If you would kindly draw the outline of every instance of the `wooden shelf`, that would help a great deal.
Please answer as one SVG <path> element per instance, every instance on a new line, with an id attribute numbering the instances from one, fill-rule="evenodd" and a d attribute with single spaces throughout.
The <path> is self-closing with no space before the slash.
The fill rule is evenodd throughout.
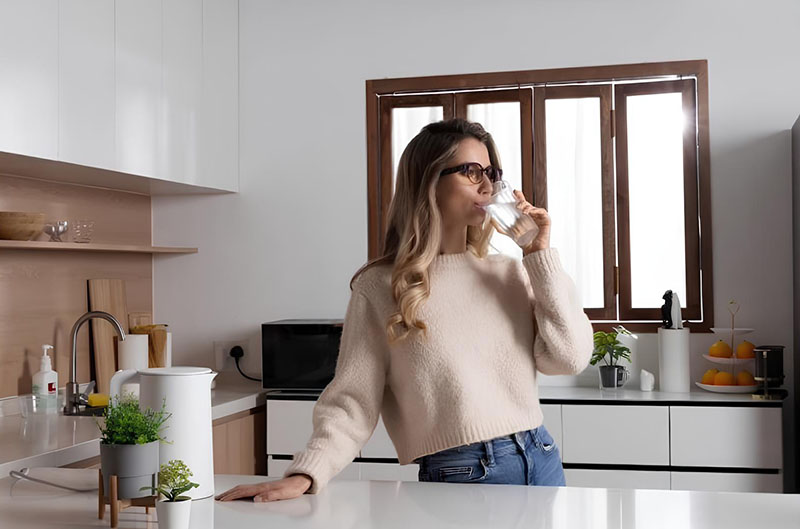
<path id="1" fill-rule="evenodd" d="M 159 247 L 143 245 L 134 245 L 99 243 L 50 242 L 48 241 L 22 241 L 0 240 L 0 249 L 43 250 L 105 252 L 140 253 L 161 254 L 190 254 L 199 252 L 197 248 L 183 247 Z"/>

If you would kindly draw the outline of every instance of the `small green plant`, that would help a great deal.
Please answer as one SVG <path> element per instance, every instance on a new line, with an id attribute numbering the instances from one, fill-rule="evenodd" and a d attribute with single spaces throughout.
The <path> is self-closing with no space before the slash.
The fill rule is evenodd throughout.
<path id="1" fill-rule="evenodd" d="M 103 414 L 103 422 L 96 421 L 101 433 L 101 442 L 105 444 L 143 444 L 163 440 L 160 431 L 164 423 L 171 415 L 166 411 L 164 402 L 160 410 L 153 410 L 149 408 L 145 410 L 140 410 L 138 398 L 131 394 L 113 398 Z"/>
<path id="2" fill-rule="evenodd" d="M 189 480 L 193 474 L 186 464 L 181 460 L 170 460 L 168 463 L 162 464 L 158 473 L 158 487 L 143 487 L 139 490 L 149 490 L 155 493 L 163 495 L 167 501 L 171 502 L 188 500 L 191 498 L 182 494 L 200 485 Z"/>
<path id="3" fill-rule="evenodd" d="M 621 358 L 631 361 L 631 352 L 629 348 L 621 344 L 617 339 L 618 334 L 633 336 L 630 332 L 622 326 L 613 327 L 613 332 L 598 331 L 593 334 L 594 348 L 590 362 L 592 366 L 602 361 L 609 366 L 617 365 Z"/>

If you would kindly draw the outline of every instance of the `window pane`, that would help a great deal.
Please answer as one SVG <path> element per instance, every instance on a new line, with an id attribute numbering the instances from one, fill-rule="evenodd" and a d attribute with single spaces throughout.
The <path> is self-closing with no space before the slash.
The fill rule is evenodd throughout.
<path id="1" fill-rule="evenodd" d="M 600 99 L 596 97 L 591 98 L 547 99 L 545 106 L 548 211 L 552 219 L 551 245 L 558 248 L 565 269 L 574 280 L 581 296 L 584 308 L 600 308 L 604 307 L 603 275 L 602 186 L 600 111 Z"/>
<path id="2" fill-rule="evenodd" d="M 521 161 L 521 143 L 520 102 L 499 102 L 495 103 L 475 104 L 467 105 L 467 120 L 480 123 L 492 136 L 499 154 L 503 171 L 503 179 L 509 182 L 514 189 L 522 190 Z M 490 241 L 490 253 L 500 253 L 520 258 L 522 257 L 522 250 L 512 239 L 499 233 L 495 232 Z"/>
<path id="3" fill-rule="evenodd" d="M 400 157 L 408 143 L 419 133 L 422 128 L 430 123 L 443 120 L 443 107 L 439 106 L 433 107 L 401 107 L 392 109 L 392 190 L 394 193 L 395 183 L 395 179 Z"/>
<path id="4" fill-rule="evenodd" d="M 633 308 L 661 307 L 663 293 L 670 288 L 679 295 L 682 307 L 686 306 L 683 149 L 683 129 L 685 125 L 681 93 L 627 96 L 627 115 L 631 269 L 631 299 Z"/>

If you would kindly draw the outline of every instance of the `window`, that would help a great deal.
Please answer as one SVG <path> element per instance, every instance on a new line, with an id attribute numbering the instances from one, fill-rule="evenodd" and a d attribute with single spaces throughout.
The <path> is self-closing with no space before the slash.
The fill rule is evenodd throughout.
<path id="1" fill-rule="evenodd" d="M 622 323 L 634 331 L 653 331 L 660 323 L 661 296 L 669 288 L 680 295 L 684 317 L 695 331 L 707 331 L 713 321 L 712 306 L 708 134 L 708 86 L 706 61 L 677 62 L 367 81 L 368 192 L 369 196 L 369 257 L 375 257 L 380 249 L 399 156 L 410 139 L 427 123 L 457 116 L 482 123 L 496 140 L 506 178 L 536 206 L 547 208 L 553 218 L 552 245 L 559 249 L 565 269 L 576 282 L 585 311 L 599 329 Z M 521 257 L 521 250 L 508 238 L 497 233 L 491 241 L 491 251 Z"/>

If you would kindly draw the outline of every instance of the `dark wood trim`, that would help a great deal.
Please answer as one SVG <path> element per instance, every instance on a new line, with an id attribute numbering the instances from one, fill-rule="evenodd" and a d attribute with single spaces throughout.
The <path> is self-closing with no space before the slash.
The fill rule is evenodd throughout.
<path id="1" fill-rule="evenodd" d="M 545 91 L 534 89 L 533 120 L 534 130 L 533 134 L 534 144 L 533 152 L 534 156 L 533 187 L 533 199 L 532 204 L 537 207 L 547 209 L 548 204 L 547 199 L 546 154 L 545 98 Z"/>
<path id="2" fill-rule="evenodd" d="M 388 217 L 387 217 L 393 193 L 393 186 L 392 179 L 393 175 L 391 134 L 392 128 L 392 112 L 393 108 L 428 107 L 442 106 L 443 112 L 443 119 L 451 119 L 455 114 L 455 96 L 451 94 L 424 94 L 399 96 L 385 95 L 378 97 L 377 113 L 378 117 L 378 123 L 374 130 L 380 130 L 377 142 L 378 152 L 378 168 L 368 166 L 368 179 L 376 189 L 375 195 L 378 199 L 377 206 L 370 218 L 368 249 L 368 258 L 373 259 L 379 256 L 382 251 Z"/>
<path id="3" fill-rule="evenodd" d="M 647 333 L 656 333 L 658 328 L 662 326 L 661 321 L 616 321 L 593 321 L 592 324 L 594 331 L 602 330 L 610 333 L 614 327 L 621 325 L 632 332 Z M 704 321 L 702 322 L 684 322 L 684 326 L 690 329 L 692 333 L 711 333 L 710 328 L 714 326 L 713 322 Z"/>
<path id="4" fill-rule="evenodd" d="M 710 331 L 710 327 L 714 325 L 712 231 L 711 193 L 710 178 L 710 147 L 708 74 L 707 65 L 696 74 L 698 139 L 699 143 L 698 150 L 699 217 L 700 227 L 700 263 L 702 287 L 701 292 L 702 298 L 701 302 L 702 320 L 701 324 L 706 332 Z"/>
<path id="5" fill-rule="evenodd" d="M 380 147 L 378 123 L 379 119 L 379 98 L 373 87 L 373 81 L 366 81 L 366 130 L 367 152 L 367 169 L 368 177 L 367 188 L 368 210 L 368 260 L 377 257 L 381 237 L 380 232 L 380 221 L 381 209 L 379 177 L 380 173 Z"/>
<path id="6" fill-rule="evenodd" d="M 591 320 L 614 320 L 617 316 L 615 284 L 616 249 L 613 144 L 611 118 L 611 108 L 612 88 L 610 84 L 604 85 L 591 85 L 551 87 L 534 87 L 536 104 L 534 136 L 536 140 L 535 186 L 537 200 L 539 207 L 547 207 L 546 119 L 546 99 L 555 99 L 597 98 L 599 102 L 600 121 L 601 177 L 602 224 L 603 266 L 603 306 L 583 309 Z"/>
<path id="7" fill-rule="evenodd" d="M 630 225 L 629 209 L 630 205 L 627 138 L 627 97 L 634 95 L 669 93 L 681 92 L 683 109 L 689 115 L 696 115 L 695 82 L 691 79 L 676 81 L 619 85 L 615 89 L 617 146 L 617 167 L 618 221 L 620 282 L 619 313 L 621 319 L 640 320 L 661 320 L 660 303 L 648 308 L 632 308 L 631 276 Z M 698 321 L 702 319 L 700 288 L 700 246 L 698 218 L 697 136 L 695 128 L 685 127 L 683 138 L 684 213 L 685 239 L 686 308 L 682 314 L 685 319 Z"/>
<path id="8" fill-rule="evenodd" d="M 689 60 L 654 63 L 621 64 L 613 65 L 499 72 L 446 75 L 373 80 L 373 88 L 377 94 L 393 94 L 405 91 L 417 92 L 443 90 L 447 91 L 505 87 L 516 87 L 535 84 L 582 81 L 587 82 L 635 79 L 647 77 L 678 76 L 696 75 L 700 72 L 707 72 L 707 60 Z"/>

